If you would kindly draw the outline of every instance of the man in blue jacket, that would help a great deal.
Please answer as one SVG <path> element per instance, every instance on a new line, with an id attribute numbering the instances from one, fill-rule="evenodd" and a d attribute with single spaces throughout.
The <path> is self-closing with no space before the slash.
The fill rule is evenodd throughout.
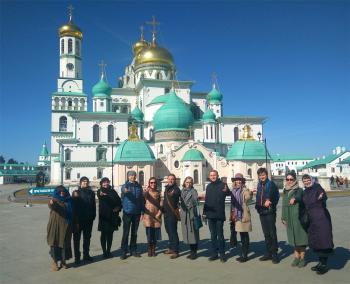
<path id="1" fill-rule="evenodd" d="M 230 191 L 228 188 L 227 184 L 221 181 L 218 176 L 218 172 L 215 170 L 211 170 L 209 174 L 210 183 L 207 185 L 206 190 L 204 207 L 203 212 L 203 217 L 207 219 L 211 236 L 211 241 L 212 251 L 210 256 L 209 261 L 213 261 L 218 259 L 218 251 L 219 253 L 221 262 L 226 262 L 225 251 L 225 241 L 223 231 L 223 226 L 226 219 L 225 214 L 225 202 L 226 196 L 230 195 Z"/>
<path id="2" fill-rule="evenodd" d="M 137 233 L 139 225 L 140 219 L 142 219 L 144 211 L 144 203 L 143 190 L 139 183 L 136 180 L 136 171 L 129 171 L 127 175 L 128 181 L 122 186 L 121 191 L 121 195 L 123 211 L 123 233 L 121 245 L 122 252 L 121 259 L 126 259 L 128 250 L 128 241 L 130 229 L 131 227 L 130 250 L 130 254 L 135 257 L 139 257 L 141 256 L 137 251 Z"/>
<path id="3" fill-rule="evenodd" d="M 257 188 L 256 199 L 256 203 L 255 207 L 260 217 L 260 220 L 265 239 L 266 251 L 264 255 L 260 259 L 260 261 L 273 260 L 271 261 L 275 264 L 279 263 L 279 259 L 277 253 L 278 249 L 278 245 L 276 229 L 276 207 L 279 200 L 279 192 L 277 187 L 275 183 L 268 179 L 268 173 L 266 168 L 259 168 L 257 172 L 259 180 Z"/>

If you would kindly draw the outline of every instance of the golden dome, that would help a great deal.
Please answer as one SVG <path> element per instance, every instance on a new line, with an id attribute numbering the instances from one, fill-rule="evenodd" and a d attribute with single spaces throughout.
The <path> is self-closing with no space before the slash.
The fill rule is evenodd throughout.
<path id="1" fill-rule="evenodd" d="M 173 57 L 167 49 L 157 46 L 154 45 L 144 48 L 137 54 L 136 58 L 135 65 L 148 64 L 163 64 L 173 66 L 174 62 Z"/>
<path id="2" fill-rule="evenodd" d="M 143 48 L 148 47 L 149 47 L 149 42 L 146 41 L 142 39 L 142 40 L 137 41 L 133 46 L 133 53 L 135 57 Z"/>
<path id="3" fill-rule="evenodd" d="M 76 38 L 82 39 L 83 35 L 81 30 L 80 29 L 80 28 L 75 25 L 70 21 L 70 22 L 64 25 L 59 28 L 59 35 L 60 37 L 69 36 L 78 37 Z"/>

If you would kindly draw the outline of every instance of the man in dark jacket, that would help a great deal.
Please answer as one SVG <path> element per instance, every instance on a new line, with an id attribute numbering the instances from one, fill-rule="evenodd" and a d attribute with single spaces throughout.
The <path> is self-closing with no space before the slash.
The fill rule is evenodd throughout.
<path id="1" fill-rule="evenodd" d="M 164 214 L 164 222 L 165 228 L 169 238 L 169 247 L 165 254 L 169 254 L 171 259 L 176 259 L 179 255 L 179 239 L 177 229 L 177 224 L 179 220 L 179 209 L 178 207 L 180 195 L 181 197 L 181 192 L 179 188 L 176 184 L 176 178 L 174 174 L 169 174 L 167 178 L 167 183 L 168 183 L 165 187 L 163 206 Z"/>
<path id="2" fill-rule="evenodd" d="M 260 261 L 273 260 L 271 261 L 275 264 L 279 263 L 279 259 L 277 253 L 278 249 L 278 245 L 276 229 L 276 207 L 279 200 L 279 192 L 277 187 L 275 183 L 268 179 L 268 173 L 266 168 L 259 168 L 257 172 L 259 180 L 257 188 L 256 199 L 256 203 L 255 207 L 260 217 L 261 224 L 264 235 L 266 248 L 266 253 L 260 259 Z"/>
<path id="3" fill-rule="evenodd" d="M 73 209 L 74 215 L 73 222 L 74 230 L 73 237 L 74 243 L 75 263 L 79 264 L 81 255 L 80 252 L 80 244 L 81 234 L 83 231 L 83 259 L 86 261 L 93 261 L 93 260 L 89 253 L 90 245 L 91 234 L 94 220 L 96 216 L 96 207 L 95 194 L 89 185 L 89 179 L 85 176 L 80 179 L 80 185 L 78 189 L 73 192 Z"/>
<path id="4" fill-rule="evenodd" d="M 207 219 L 211 236 L 212 253 L 209 259 L 211 261 L 218 259 L 218 250 L 219 252 L 221 262 L 226 262 L 225 253 L 225 241 L 223 231 L 223 224 L 226 219 L 225 214 L 225 202 L 226 196 L 230 195 L 230 192 L 226 183 L 223 183 L 218 177 L 218 172 L 215 170 L 211 170 L 209 174 L 210 183 L 206 186 L 205 202 L 203 212 L 203 217 Z"/>
<path id="5" fill-rule="evenodd" d="M 140 219 L 142 219 L 144 211 L 144 203 L 143 190 L 139 183 L 136 180 L 136 171 L 129 171 L 127 175 L 128 181 L 122 186 L 121 191 L 121 195 L 123 211 L 123 233 L 122 240 L 121 244 L 122 254 L 120 258 L 123 260 L 127 258 L 129 233 L 131 227 L 130 250 L 130 254 L 135 257 L 139 257 L 141 256 L 137 251 L 137 233 L 139 225 Z"/>

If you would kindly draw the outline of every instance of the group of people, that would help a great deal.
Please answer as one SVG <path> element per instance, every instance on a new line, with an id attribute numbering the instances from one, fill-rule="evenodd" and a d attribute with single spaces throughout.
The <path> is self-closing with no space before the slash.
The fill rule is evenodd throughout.
<path id="1" fill-rule="evenodd" d="M 342 176 L 338 177 L 339 176 L 334 177 L 333 174 L 330 179 L 330 182 L 331 186 L 334 186 L 334 182 L 338 188 L 343 186 L 344 184 L 345 188 L 348 188 L 349 184 L 349 181 L 347 177 L 343 178 Z"/>
<path id="2" fill-rule="evenodd" d="M 203 221 L 208 224 L 211 238 L 210 261 L 218 260 L 226 262 L 224 230 L 226 197 L 231 195 L 230 220 L 230 247 L 238 247 L 237 235 L 239 232 L 241 244 L 240 255 L 236 261 L 247 262 L 250 243 L 249 234 L 252 230 L 251 215 L 249 205 L 254 193 L 246 187 L 244 176 L 238 172 L 232 179 L 232 190 L 220 179 L 216 170 L 211 170 L 209 174 L 210 183 L 206 186 L 204 206 L 202 216 L 199 207 L 198 194 L 193 185 L 192 177 L 185 177 L 181 190 L 177 185 L 175 174 L 168 175 L 163 197 L 157 186 L 157 181 L 155 177 L 150 178 L 144 190 L 136 180 L 136 172 L 128 171 L 126 183 L 121 187 L 121 197 L 110 185 L 110 180 L 106 177 L 101 179 L 97 195 L 99 202 L 98 229 L 101 233 L 100 240 L 104 258 L 112 257 L 111 250 L 114 232 L 122 225 L 121 259 L 125 260 L 128 256 L 141 257 L 137 249 L 137 234 L 140 221 L 144 223 L 148 245 L 148 257 L 156 256 L 157 241 L 162 239 L 161 228 L 163 220 L 168 239 L 168 249 L 164 252 L 172 259 L 179 258 L 178 222 L 181 222 L 183 242 L 188 245 L 190 252 L 186 257 L 193 260 L 197 258 L 197 251 L 200 240 L 199 233 Z M 307 245 L 319 256 L 319 263 L 310 269 L 324 275 L 328 270 L 327 263 L 328 257 L 333 251 L 332 225 L 330 215 L 326 207 L 327 195 L 321 186 L 313 181 L 309 175 L 304 175 L 302 179 L 305 189 L 300 189 L 295 172 L 289 172 L 286 177 L 286 184 L 283 192 L 282 213 L 281 220 L 287 231 L 288 243 L 294 247 L 293 267 L 305 267 L 305 252 Z M 57 187 L 49 203 L 50 215 L 47 231 L 47 240 L 53 262 L 51 266 L 53 272 L 67 267 L 66 261 L 72 257 L 71 242 L 72 234 L 74 241 L 74 255 L 76 264 L 81 263 L 80 241 L 83 232 L 83 260 L 89 262 L 94 260 L 89 253 L 92 228 L 96 213 L 95 192 L 90 188 L 88 177 L 81 177 L 79 188 L 71 194 L 62 186 Z M 260 261 L 270 260 L 275 264 L 279 263 L 276 224 L 276 209 L 280 196 L 278 188 L 273 181 L 268 178 L 268 171 L 264 168 L 259 168 L 257 173 L 259 178 L 256 194 L 255 207 L 259 216 L 265 240 L 266 250 Z M 118 215 L 123 211 L 122 218 Z"/>

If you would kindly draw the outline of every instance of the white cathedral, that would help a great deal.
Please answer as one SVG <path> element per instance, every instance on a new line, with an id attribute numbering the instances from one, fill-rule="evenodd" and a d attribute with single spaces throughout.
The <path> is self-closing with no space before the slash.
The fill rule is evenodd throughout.
<path id="1" fill-rule="evenodd" d="M 131 61 L 114 88 L 106 81 L 105 70 L 102 64 L 101 77 L 92 89 L 92 111 L 88 111 L 88 97 L 83 87 L 82 49 L 83 34 L 80 28 L 73 23 L 72 12 L 70 11 L 69 22 L 59 28 L 59 76 L 57 82 L 57 91 L 52 94 L 51 129 L 51 184 L 76 184 L 82 176 L 86 176 L 97 185 L 100 179 L 106 176 L 113 180 L 114 187 L 118 187 L 125 182 L 128 170 L 136 170 L 140 184 L 145 185 L 150 177 L 155 176 L 160 183 L 165 182 L 164 177 L 171 173 L 176 174 L 180 185 L 186 176 L 193 176 L 196 190 L 204 190 L 210 169 L 216 169 L 222 179 L 229 182 L 236 172 L 241 172 L 250 184 L 255 187 L 257 167 L 270 166 L 270 156 L 263 142 L 263 124 L 267 118 L 252 116 L 225 116 L 223 112 L 223 97 L 215 83 L 209 92 L 199 92 L 191 91 L 195 81 L 176 79 L 176 66 L 172 54 L 165 48 L 158 45 L 156 37 L 156 23 L 153 17 L 152 41 L 146 41 L 141 29 L 141 38 L 133 45 Z"/>

